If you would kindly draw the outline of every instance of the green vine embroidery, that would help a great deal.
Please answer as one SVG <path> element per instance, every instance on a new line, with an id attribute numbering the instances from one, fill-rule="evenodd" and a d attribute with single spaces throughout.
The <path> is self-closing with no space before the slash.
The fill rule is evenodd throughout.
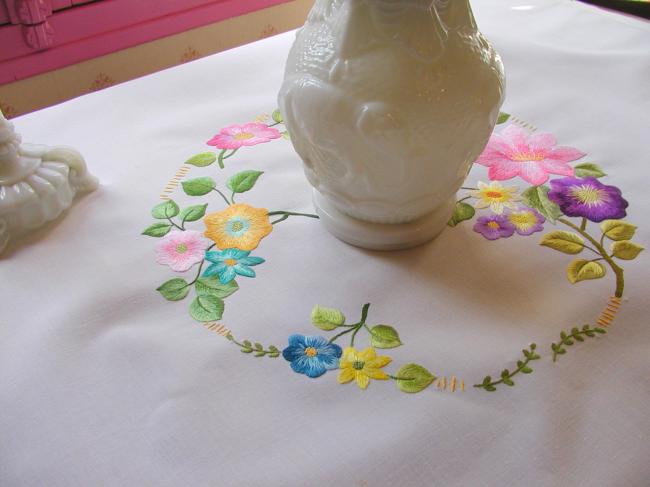
<path id="1" fill-rule="evenodd" d="M 241 343 L 236 340 L 232 335 L 233 334 L 229 334 L 225 337 L 234 344 L 240 347 L 240 351 L 243 353 L 252 354 L 256 357 L 262 357 L 267 356 L 270 358 L 276 358 L 280 355 L 280 351 L 275 345 L 270 345 L 266 350 L 263 345 L 257 342 L 252 344 L 249 340 L 245 340 Z"/>
<path id="2" fill-rule="evenodd" d="M 402 346 L 401 336 L 392 325 L 369 323 L 369 303 L 362 307 L 359 321 L 348 325 L 342 311 L 315 305 L 311 314 L 312 325 L 324 332 L 332 332 L 331 337 L 291 335 L 285 349 L 248 340 L 238 341 L 219 321 L 225 313 L 225 299 L 240 289 L 236 278 L 256 278 L 255 267 L 264 263 L 265 259 L 250 254 L 278 224 L 292 217 L 319 218 L 316 214 L 253 207 L 239 201 L 241 195 L 251 191 L 265 174 L 258 170 L 241 170 L 222 180 L 204 175 L 185 180 L 190 168 L 226 167 L 238 153 L 258 144 L 289 138 L 288 132 L 274 128 L 285 122 L 277 109 L 267 125 L 268 115 L 258 118 L 256 122 L 225 127 L 206 143 L 217 151 L 202 152 L 188 159 L 160 195 L 163 200 L 150 211 L 154 221 L 143 233 L 156 239 L 156 260 L 178 273 L 192 272 L 188 278 L 176 276 L 166 281 L 156 289 L 168 301 L 182 301 L 195 291 L 189 306 L 189 314 L 212 330 L 217 330 L 244 353 L 255 357 L 284 358 L 294 372 L 313 378 L 332 370 L 338 370 L 337 381 L 342 384 L 353 382 L 365 390 L 371 381 L 393 381 L 399 390 L 409 393 L 421 392 L 437 382 L 439 391 L 447 388 L 447 378 L 436 376 L 419 364 L 407 363 L 391 374 L 386 370 L 393 359 L 377 352 Z M 515 235 L 526 236 L 543 231 L 545 224 L 563 224 L 567 229 L 548 232 L 539 244 L 570 255 L 592 252 L 592 258 L 572 260 L 565 271 L 570 283 L 602 278 L 611 270 L 616 280 L 615 292 L 594 328 L 587 325 L 560 334 L 560 341 L 550 345 L 554 361 L 576 342 L 604 334 L 620 305 L 625 286 L 624 271 L 620 261 L 635 259 L 644 248 L 632 240 L 637 227 L 623 220 L 627 204 L 618 188 L 598 182 L 606 174 L 597 164 L 585 161 L 572 167 L 567 164 L 586 155 L 570 147 L 562 147 L 556 155 L 554 137 L 550 134 L 536 134 L 537 142 L 521 128 L 510 125 L 498 136 L 484 159 L 478 158 L 477 164 L 489 167 L 489 183 L 477 182 L 476 187 L 463 187 L 449 223 L 452 227 L 476 218 L 473 230 L 490 241 Z M 530 363 L 541 358 L 534 343 L 522 351 L 524 356 L 513 371 L 504 369 L 497 381 L 488 376 L 473 387 L 490 392 L 496 391 L 498 385 L 515 386 L 514 375 L 533 373 Z M 187 197 L 212 198 L 226 208 L 207 214 L 211 201 L 181 208 L 170 196 L 180 182 Z M 516 186 L 503 186 L 500 181 L 515 177 L 513 171 L 532 185 L 520 192 Z M 498 124 L 511 120 L 528 130 L 536 129 L 507 113 L 499 113 Z M 449 390 L 464 389 L 464 381 L 451 376 Z M 514 144 L 511 153 L 500 153 L 503 144 Z M 589 222 L 599 224 L 600 234 L 594 232 Z M 204 225 L 193 230 L 191 223 L 201 220 Z M 367 340 L 367 347 L 354 348 L 363 339 Z M 546 166 L 547 157 L 555 162 Z"/>
<path id="3" fill-rule="evenodd" d="M 542 357 L 536 353 L 536 344 L 532 343 L 529 348 L 529 350 L 525 349 L 521 350 L 525 358 L 526 359 L 517 361 L 517 368 L 512 372 L 505 368 L 501 373 L 501 380 L 493 381 L 490 375 L 486 376 L 480 384 L 475 384 L 474 387 L 483 389 L 490 392 L 497 390 L 496 386 L 502 383 L 513 387 L 515 384 L 511 378 L 519 373 L 529 374 L 533 372 L 533 369 L 529 367 L 529 363 L 534 360 L 538 360 Z"/>
<path id="4" fill-rule="evenodd" d="M 553 362 L 557 361 L 558 355 L 566 354 L 566 346 L 571 346 L 574 344 L 574 340 L 582 343 L 585 339 L 584 337 L 596 337 L 597 334 L 605 334 L 606 332 L 605 328 L 596 327 L 592 328 L 588 325 L 584 325 L 581 331 L 578 327 L 573 327 L 568 335 L 565 331 L 560 333 L 560 342 L 550 344 L 553 352 Z"/>

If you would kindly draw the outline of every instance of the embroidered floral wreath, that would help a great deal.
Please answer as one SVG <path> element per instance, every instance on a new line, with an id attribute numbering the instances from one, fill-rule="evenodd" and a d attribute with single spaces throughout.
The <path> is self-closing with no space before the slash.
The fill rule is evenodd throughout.
<path id="1" fill-rule="evenodd" d="M 252 207 L 234 200 L 253 188 L 263 172 L 254 170 L 241 171 L 230 177 L 221 189 L 210 176 L 185 179 L 191 166 L 202 168 L 217 163 L 220 168 L 241 149 L 289 136 L 275 127 L 284 123 L 277 109 L 271 117 L 261 115 L 256 122 L 226 127 L 206 143 L 219 151 L 201 153 L 189 159 L 161 194 L 162 201 L 150 213 L 157 221 L 142 233 L 159 239 L 155 247 L 157 262 L 180 274 L 191 272 L 194 277 L 189 281 L 182 277 L 173 277 L 156 289 L 168 301 L 181 301 L 194 291 L 188 312 L 194 319 L 225 336 L 243 352 L 257 357 L 284 358 L 295 372 L 313 378 L 320 377 L 329 370 L 338 370 L 338 383 L 355 382 L 362 389 L 368 388 L 370 380 L 393 380 L 403 392 L 420 392 L 435 382 L 439 389 L 464 390 L 464 381 L 455 378 L 437 377 L 421 365 L 408 363 L 392 374 L 386 370 L 392 358 L 377 354 L 377 349 L 390 349 L 402 345 L 397 329 L 388 325 L 371 325 L 368 321 L 370 303 L 363 305 L 359 322 L 349 323 L 339 309 L 314 306 L 311 316 L 312 325 L 324 332 L 337 332 L 329 339 L 322 336 L 291 335 L 284 349 L 236 339 L 229 330 L 217 322 L 223 317 L 226 299 L 239 289 L 236 277 L 254 278 L 256 274 L 253 268 L 266 262 L 263 258 L 251 254 L 276 225 L 294 216 L 314 218 L 318 215 Z M 570 262 L 566 270 L 567 279 L 574 284 L 584 280 L 604 278 L 608 269 L 615 275 L 615 292 L 596 324 L 561 332 L 559 341 L 550 345 L 554 361 L 576 342 L 605 333 L 621 303 L 624 287 L 624 270 L 619 262 L 635 259 L 644 247 L 631 241 L 637 227 L 623 220 L 628 204 L 617 187 L 599 181 L 606 175 L 597 164 L 586 162 L 571 166 L 586 154 L 572 147 L 558 146 L 552 134 L 535 132 L 533 127 L 503 112 L 497 123 L 514 122 L 492 135 L 487 146 L 475 163 L 488 167 L 489 182 L 478 182 L 477 187 L 464 187 L 449 223 L 453 227 L 476 218 L 472 229 L 490 241 L 517 236 L 527 237 L 542 230 L 549 223 L 563 226 L 544 235 L 539 244 L 569 255 L 589 254 Z M 497 380 L 488 375 L 473 387 L 494 392 L 499 384 L 514 386 L 513 375 L 532 373 L 530 362 L 541 358 L 534 343 L 527 348 L 513 370 L 504 369 Z M 180 182 L 186 195 L 206 198 L 216 193 L 226 209 L 206 214 L 208 202 L 181 209 L 170 197 Z M 367 333 L 370 346 L 364 349 L 354 348 L 359 332 Z M 529 184 L 524 190 L 500 183 L 517 177 Z M 202 220 L 204 229 L 188 229 L 187 225 Z M 342 348 L 335 342 L 349 338 L 349 346 Z"/>

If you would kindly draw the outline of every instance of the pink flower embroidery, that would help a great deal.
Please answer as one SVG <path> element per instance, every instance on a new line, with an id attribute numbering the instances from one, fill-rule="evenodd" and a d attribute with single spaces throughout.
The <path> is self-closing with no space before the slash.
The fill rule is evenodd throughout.
<path id="1" fill-rule="evenodd" d="M 220 149 L 238 149 L 243 146 L 251 146 L 271 141 L 270 140 L 282 137 L 280 133 L 277 129 L 268 126 L 262 123 L 253 122 L 242 125 L 235 124 L 221 129 L 220 133 L 216 135 L 206 143 L 207 145 L 214 146 Z"/>
<path id="2" fill-rule="evenodd" d="M 489 179 L 494 180 L 506 180 L 519 176 L 526 181 L 534 185 L 544 184 L 548 179 L 550 174 L 556 174 L 564 176 L 573 176 L 575 170 L 567 164 L 582 157 L 586 154 L 572 147 L 556 146 L 556 139 L 552 134 L 542 133 L 530 135 L 527 131 L 514 125 L 510 125 L 499 134 L 495 133 L 491 136 L 486 148 L 476 162 L 489 168 Z"/>
<path id="3" fill-rule="evenodd" d="M 205 251 L 210 244 L 208 240 L 204 238 L 200 232 L 187 230 L 189 231 L 173 231 L 169 233 L 156 244 L 156 261 L 160 264 L 167 265 L 173 270 L 177 272 L 183 272 L 188 270 L 194 265 L 202 260 L 205 255 Z"/>

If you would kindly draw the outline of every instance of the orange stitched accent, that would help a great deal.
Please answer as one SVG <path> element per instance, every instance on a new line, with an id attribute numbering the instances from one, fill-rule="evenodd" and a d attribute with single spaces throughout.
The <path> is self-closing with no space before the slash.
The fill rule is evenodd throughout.
<path id="1" fill-rule="evenodd" d="M 615 296 L 611 296 L 605 308 L 601 313 L 597 321 L 599 325 L 606 327 L 610 326 L 614 319 L 616 314 L 621 306 L 621 299 Z"/>
<path id="2" fill-rule="evenodd" d="M 207 322 L 202 324 L 209 330 L 223 336 L 228 336 L 226 335 L 230 334 L 230 330 L 222 324 L 217 322 Z"/>
<path id="3" fill-rule="evenodd" d="M 515 116 L 511 116 L 510 120 L 518 125 L 528 129 L 532 132 L 538 131 L 536 127 L 522 120 Z"/>
<path id="4" fill-rule="evenodd" d="M 171 198 L 166 194 L 171 194 L 177 187 L 180 183 L 183 178 L 188 174 L 191 168 L 186 165 L 182 165 L 176 173 L 170 180 L 164 188 L 163 192 L 161 193 L 160 198 L 164 200 L 168 200 Z"/>
<path id="5" fill-rule="evenodd" d="M 459 390 L 464 392 L 465 388 L 465 384 L 463 380 L 459 379 L 455 376 L 448 377 L 442 377 L 438 378 L 435 382 L 435 386 L 441 391 L 446 390 L 453 392 Z"/>

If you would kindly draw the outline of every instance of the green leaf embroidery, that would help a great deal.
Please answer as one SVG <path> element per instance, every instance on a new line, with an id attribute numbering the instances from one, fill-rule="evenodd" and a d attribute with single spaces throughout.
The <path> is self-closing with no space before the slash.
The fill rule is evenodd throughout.
<path id="1" fill-rule="evenodd" d="M 512 372 L 505 368 L 501 373 L 501 378 L 496 381 L 492 380 L 491 376 L 486 376 L 480 384 L 475 384 L 474 387 L 481 388 L 489 392 L 497 391 L 496 385 L 503 383 L 509 386 L 514 386 L 515 384 L 511 378 L 519 373 L 529 374 L 534 370 L 527 365 L 534 360 L 538 360 L 542 357 L 536 353 L 536 344 L 532 343 L 528 349 L 523 349 L 522 353 L 526 360 L 517 360 L 517 368 Z"/>
<path id="2" fill-rule="evenodd" d="M 166 219 L 174 217 L 179 214 L 179 208 L 177 204 L 172 200 L 168 200 L 157 205 L 152 209 L 151 213 L 154 219 Z"/>
<path id="3" fill-rule="evenodd" d="M 211 191 L 216 187 L 216 182 L 212 178 L 208 177 L 200 177 L 194 179 L 188 180 L 181 183 L 184 191 L 187 195 L 192 196 L 202 196 L 207 194 Z"/>
<path id="4" fill-rule="evenodd" d="M 180 278 L 174 278 L 167 281 L 157 288 L 157 289 L 163 297 L 170 301 L 178 301 L 184 299 L 188 295 L 190 288 L 188 283 L 184 279 Z"/>
<path id="5" fill-rule="evenodd" d="M 240 346 L 240 352 L 248 354 L 253 354 L 253 356 L 258 357 L 268 356 L 270 358 L 276 358 L 281 354 L 280 350 L 276 346 L 272 345 L 269 346 L 268 349 L 264 349 L 263 345 L 259 343 L 252 344 L 249 340 L 245 340 L 241 343 L 236 340 L 231 334 L 227 334 L 226 338 L 236 345 Z"/>
<path id="6" fill-rule="evenodd" d="M 195 320 L 203 322 L 219 320 L 222 316 L 225 306 L 223 300 L 213 295 L 199 295 L 192 302 L 189 310 L 191 315 Z"/>
<path id="7" fill-rule="evenodd" d="M 575 166 L 574 169 L 574 173 L 576 177 L 592 177 L 599 178 L 607 175 L 598 164 L 592 163 L 583 163 Z"/>
<path id="8" fill-rule="evenodd" d="M 599 262 L 577 259 L 570 263 L 567 269 L 567 279 L 573 284 L 584 280 L 597 279 L 605 276 L 606 270 L 604 266 Z"/>
<path id="9" fill-rule="evenodd" d="M 579 254 L 584 248 L 584 240 L 578 235 L 574 233 L 560 230 L 554 231 L 547 234 L 541 240 L 540 245 L 554 249 L 567 254 Z"/>
<path id="10" fill-rule="evenodd" d="M 187 160 L 186 164 L 192 165 L 198 167 L 204 167 L 208 166 L 212 164 L 216 161 L 216 155 L 211 152 L 205 152 L 196 155 Z"/>
<path id="11" fill-rule="evenodd" d="M 536 209 L 546 217 L 550 222 L 554 223 L 562 214 L 559 206 L 548 198 L 549 187 L 545 185 L 531 187 L 522 193 L 524 203 L 528 206 Z"/>
<path id="12" fill-rule="evenodd" d="M 286 140 L 290 140 L 290 135 L 288 131 L 282 131 L 281 134 L 282 138 Z"/>
<path id="13" fill-rule="evenodd" d="M 195 284 L 195 288 L 198 295 L 211 295 L 221 299 L 225 299 L 234 293 L 239 289 L 238 284 L 233 280 L 226 284 L 222 284 L 217 276 L 212 276 L 208 277 L 203 277 L 198 279 Z"/>
<path id="14" fill-rule="evenodd" d="M 229 189 L 235 193 L 243 193 L 249 191 L 255 184 L 257 180 L 264 172 L 252 170 L 247 170 L 238 173 L 229 178 L 226 185 Z"/>
<path id="15" fill-rule="evenodd" d="M 188 207 L 184 209 L 180 212 L 179 217 L 182 222 L 191 222 L 196 221 L 200 219 L 205 215 L 208 204 L 201 205 L 196 205 Z"/>
<path id="16" fill-rule="evenodd" d="M 282 116 L 279 110 L 276 109 L 272 114 L 272 119 L 277 123 L 283 123 L 284 121 Z"/>
<path id="17" fill-rule="evenodd" d="M 503 112 L 500 112 L 497 119 L 497 124 L 502 124 L 506 122 L 510 117 L 511 115 L 507 113 Z"/>
<path id="18" fill-rule="evenodd" d="M 371 337 L 371 345 L 374 347 L 384 349 L 394 348 L 402 345 L 397 331 L 393 327 L 386 325 L 376 325 L 370 329 Z"/>
<path id="19" fill-rule="evenodd" d="M 171 231 L 172 225 L 168 223 L 155 223 L 143 231 L 142 234 L 153 237 L 162 237 Z"/>
<path id="20" fill-rule="evenodd" d="M 397 385 L 401 391 L 409 393 L 417 393 L 428 387 L 436 378 L 436 377 L 425 368 L 417 364 L 411 363 L 401 367 L 397 373 L 397 377 L 396 379 Z"/>
<path id="21" fill-rule="evenodd" d="M 618 241 L 613 243 L 611 247 L 611 253 L 613 256 L 623 260 L 633 260 L 638 256 L 640 252 L 644 250 L 644 247 L 628 240 Z"/>
<path id="22" fill-rule="evenodd" d="M 474 207 L 466 203 L 462 202 L 457 202 L 453 211 L 452 216 L 448 223 L 448 226 L 454 227 L 463 221 L 469 220 L 474 217 L 475 213 Z"/>
<path id="23" fill-rule="evenodd" d="M 584 325 L 581 331 L 576 327 L 572 328 L 571 332 L 568 334 L 564 331 L 560 333 L 560 341 L 556 343 L 551 343 L 551 349 L 553 352 L 553 362 L 557 361 L 557 357 L 566 353 L 566 346 L 572 346 L 575 342 L 573 341 L 583 342 L 585 337 L 594 337 L 598 334 L 606 334 L 606 329 L 599 327 L 592 328 L 588 325 Z"/>
<path id="24" fill-rule="evenodd" d="M 608 238 L 614 241 L 629 240 L 633 237 L 637 228 L 636 226 L 620 220 L 606 220 L 601 222 L 600 227 L 604 235 Z"/>
<path id="25" fill-rule="evenodd" d="M 345 323 L 345 317 L 343 313 L 337 309 L 324 307 L 317 305 L 312 309 L 311 316 L 312 323 L 318 328 L 325 331 L 330 331 Z"/>

